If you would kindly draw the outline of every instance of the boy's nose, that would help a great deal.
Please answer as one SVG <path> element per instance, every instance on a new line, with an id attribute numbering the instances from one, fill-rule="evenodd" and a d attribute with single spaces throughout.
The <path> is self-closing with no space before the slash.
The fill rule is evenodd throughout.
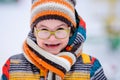
<path id="1" fill-rule="evenodd" d="M 56 40 L 56 39 L 55 35 L 51 35 L 48 40 L 52 41 Z"/>

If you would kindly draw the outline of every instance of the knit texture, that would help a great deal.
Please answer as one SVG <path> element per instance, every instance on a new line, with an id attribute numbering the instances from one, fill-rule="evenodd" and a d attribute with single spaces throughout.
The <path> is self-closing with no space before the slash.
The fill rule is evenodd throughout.
<path id="1" fill-rule="evenodd" d="M 45 73 L 46 75 L 47 71 L 51 71 L 58 75 L 63 79 L 66 72 L 68 72 L 73 64 L 76 62 L 76 57 L 74 56 L 75 55 L 69 52 L 65 52 L 59 53 L 61 55 L 55 56 L 57 55 L 52 55 L 52 54 L 45 51 L 38 47 L 32 40 L 28 38 L 27 41 L 27 43 L 25 43 L 23 48 L 24 50 L 25 56 L 31 63 L 35 65 L 40 69 L 42 69 Z"/>
<path id="2" fill-rule="evenodd" d="M 12 56 L 7 62 L 3 68 L 3 71 L 2 80 L 91 80 L 106 80 L 102 67 L 97 59 L 85 54 L 81 54 L 82 52 L 83 43 L 85 42 L 86 38 L 86 26 L 84 20 L 80 17 L 75 9 L 74 9 L 76 2 L 75 0 L 32 0 L 31 17 L 31 31 L 30 31 L 26 40 L 23 45 L 23 49 L 24 53 L 19 55 Z M 63 21 L 69 25 L 67 26 L 71 26 L 73 31 L 72 35 L 69 39 L 69 41 L 66 47 L 62 50 L 60 52 L 58 55 L 53 55 L 50 53 L 40 48 L 36 42 L 36 39 L 34 35 L 33 28 L 38 22 L 46 19 L 57 19 Z"/>
<path id="3" fill-rule="evenodd" d="M 42 70 L 43 69 L 39 69 L 28 61 L 24 56 L 23 53 L 22 54 L 18 54 L 10 57 L 7 61 L 3 67 L 2 79 L 0 80 L 46 80 L 46 79 Z M 97 59 L 88 55 L 83 53 L 83 54 L 80 55 L 75 63 L 71 68 L 69 72 L 66 73 L 64 80 L 107 80 L 107 79 L 104 73 L 101 65 Z M 53 75 L 52 77 L 54 77 Z M 58 78 L 57 80 L 59 80 Z"/>
<path id="4" fill-rule="evenodd" d="M 31 27 L 35 26 L 39 21 L 47 19 L 57 19 L 62 21 L 66 23 L 70 26 L 72 26 L 76 27 L 75 11 L 75 9 L 74 9 L 76 1 L 74 0 L 34 0 L 32 1 L 31 14 Z"/>

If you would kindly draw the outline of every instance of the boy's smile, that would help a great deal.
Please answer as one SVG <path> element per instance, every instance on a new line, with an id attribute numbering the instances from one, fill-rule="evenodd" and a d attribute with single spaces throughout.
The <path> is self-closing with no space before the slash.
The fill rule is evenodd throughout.
<path id="1" fill-rule="evenodd" d="M 59 46 L 61 44 L 59 43 L 57 44 L 44 44 L 49 48 L 55 48 Z"/>
<path id="2" fill-rule="evenodd" d="M 69 40 L 69 37 L 70 33 L 66 31 L 70 29 L 67 28 L 70 28 L 67 24 L 59 20 L 51 19 L 48 20 L 45 20 L 41 21 L 36 25 L 35 30 L 38 29 L 37 30 L 37 31 L 38 32 L 34 31 L 34 33 L 36 37 L 38 46 L 43 49 L 51 53 L 52 54 L 56 55 L 57 54 L 64 48 L 65 48 Z"/>

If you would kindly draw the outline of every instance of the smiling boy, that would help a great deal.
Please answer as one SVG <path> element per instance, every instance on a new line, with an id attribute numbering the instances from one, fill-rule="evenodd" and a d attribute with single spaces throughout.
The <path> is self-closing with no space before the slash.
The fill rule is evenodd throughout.
<path id="1" fill-rule="evenodd" d="M 23 53 L 12 56 L 9 58 L 3 67 L 3 71 L 2 80 L 107 80 L 102 67 L 99 61 L 95 58 L 82 52 L 83 45 L 85 41 L 86 37 L 86 27 L 85 23 L 81 17 L 78 14 L 75 8 L 76 2 L 75 0 L 32 0 L 31 17 L 31 30 L 28 35 L 28 36 L 23 45 Z"/>

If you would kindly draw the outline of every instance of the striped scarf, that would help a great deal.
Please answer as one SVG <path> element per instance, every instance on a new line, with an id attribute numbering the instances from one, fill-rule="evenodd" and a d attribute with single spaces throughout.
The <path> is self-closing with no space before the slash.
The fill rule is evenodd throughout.
<path id="1" fill-rule="evenodd" d="M 76 59 L 75 55 L 69 52 L 62 52 L 58 54 L 60 55 L 55 56 L 57 55 L 52 55 L 51 53 L 47 52 L 39 47 L 38 46 L 36 43 L 29 38 L 27 38 L 27 40 L 25 42 L 23 47 L 24 51 L 25 54 L 24 54 L 27 59 L 33 64 L 43 71 L 44 72 L 44 76 L 49 76 L 47 78 L 49 79 L 47 80 L 52 80 L 54 79 L 50 76 L 55 74 L 57 75 L 56 78 L 60 78 L 56 80 L 60 80 L 64 78 L 66 72 L 68 72 L 73 64 L 75 63 Z"/>
<path id="2" fill-rule="evenodd" d="M 77 26 L 72 37 L 70 37 L 68 45 L 57 55 L 54 55 L 42 49 L 37 45 L 35 35 L 34 37 L 33 31 L 30 31 L 30 32 L 25 42 L 24 41 L 23 49 L 25 57 L 29 60 L 27 61 L 29 61 L 37 67 L 42 71 L 45 77 L 45 79 L 50 80 L 63 80 L 66 73 L 70 70 L 72 65 L 76 62 L 77 59 L 80 55 L 82 51 L 82 43 L 85 41 L 86 37 L 85 23 L 84 22 L 77 14 L 76 12 L 76 20 Z"/>

